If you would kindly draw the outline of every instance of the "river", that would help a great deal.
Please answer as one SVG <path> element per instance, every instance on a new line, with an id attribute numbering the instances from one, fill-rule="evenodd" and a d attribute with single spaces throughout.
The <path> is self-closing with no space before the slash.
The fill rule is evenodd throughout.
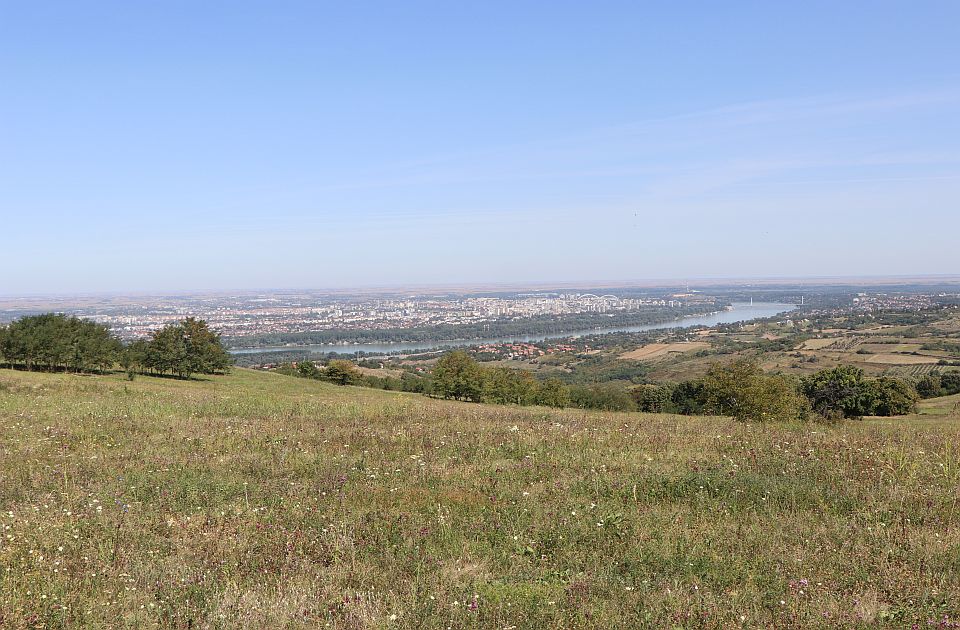
<path id="1" fill-rule="evenodd" d="M 306 351 L 319 354 L 325 354 L 333 352 L 341 354 L 355 354 L 359 352 L 370 354 L 383 354 L 420 351 L 432 348 L 470 346 L 484 344 L 495 344 L 513 342 L 534 342 L 551 339 L 617 332 L 640 332 L 661 329 L 670 329 L 740 322 L 771 317 L 794 309 L 795 305 L 786 303 L 758 302 L 756 303 L 733 303 L 732 309 L 706 315 L 685 317 L 674 321 L 652 324 L 603 328 L 547 334 L 514 336 L 484 339 L 466 340 L 445 340 L 429 342 L 406 342 L 388 343 L 384 342 L 308 345 L 273 346 L 256 348 L 241 348 L 230 350 L 234 354 L 244 354 L 279 351 Z"/>

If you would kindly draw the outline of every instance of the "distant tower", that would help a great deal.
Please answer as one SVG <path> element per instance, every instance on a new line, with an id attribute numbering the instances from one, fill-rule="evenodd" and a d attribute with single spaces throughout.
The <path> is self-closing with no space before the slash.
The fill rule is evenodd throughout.
<path id="1" fill-rule="evenodd" d="M 751 295 L 750 301 L 750 305 L 753 306 L 753 298 Z"/>

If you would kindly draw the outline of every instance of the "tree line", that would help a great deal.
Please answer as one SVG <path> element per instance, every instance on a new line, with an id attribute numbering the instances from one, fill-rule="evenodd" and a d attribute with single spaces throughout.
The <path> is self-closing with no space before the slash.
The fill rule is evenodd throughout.
<path id="1" fill-rule="evenodd" d="M 632 390 L 639 411 L 680 413 L 685 415 L 708 414 L 728 415 L 743 421 L 789 420 L 858 418 L 869 415 L 894 416 L 915 412 L 920 398 L 915 384 L 904 379 L 889 377 L 867 378 L 860 368 L 845 365 L 823 370 L 802 378 L 766 373 L 753 361 L 741 359 L 725 364 L 714 365 L 703 378 L 685 381 L 672 386 L 656 385 L 642 385 Z"/>
<path id="2" fill-rule="evenodd" d="M 165 326 L 153 332 L 149 339 L 134 341 L 125 345 L 105 326 L 90 320 L 62 314 L 50 313 L 20 318 L 5 326 L 0 326 L 0 363 L 9 367 L 31 370 L 85 372 L 106 372 L 120 365 L 131 378 L 137 373 L 170 374 L 186 379 L 195 374 L 212 374 L 226 371 L 232 362 L 217 333 L 211 330 L 205 321 L 191 317 Z"/>
<path id="3" fill-rule="evenodd" d="M 765 372 L 754 360 L 741 359 L 712 366 L 704 377 L 671 384 L 643 384 L 627 387 L 611 382 L 586 385 L 571 385 L 556 379 L 538 380 L 529 372 L 482 365 L 461 349 L 442 355 L 429 375 L 403 374 L 401 378 L 363 375 L 350 361 L 332 360 L 324 369 L 307 360 L 280 370 L 292 374 L 338 383 L 416 392 L 447 399 L 498 404 L 534 405 L 617 411 L 635 411 L 692 415 L 727 415 L 742 421 L 803 420 L 830 420 L 868 416 L 896 416 L 915 412 L 920 398 L 960 393 L 960 372 L 927 375 L 915 383 L 909 380 L 885 376 L 870 378 L 859 368 L 848 366 L 825 369 L 803 378 Z"/>

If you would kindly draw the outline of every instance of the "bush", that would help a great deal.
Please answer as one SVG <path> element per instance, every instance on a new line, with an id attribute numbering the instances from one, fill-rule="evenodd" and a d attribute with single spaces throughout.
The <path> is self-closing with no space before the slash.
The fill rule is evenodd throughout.
<path id="1" fill-rule="evenodd" d="M 483 369 L 466 352 L 458 350 L 449 353 L 440 358 L 433 371 L 434 392 L 442 397 L 477 402 L 481 401 L 483 386 Z"/>
<path id="2" fill-rule="evenodd" d="M 839 366 L 832 369 L 820 371 L 801 380 L 801 389 L 808 399 L 814 411 L 827 418 L 855 418 L 867 415 L 879 415 L 883 416 L 902 415 L 914 412 L 920 397 L 912 384 L 901 379 L 882 377 L 872 380 L 864 379 L 862 369 L 851 366 Z"/>

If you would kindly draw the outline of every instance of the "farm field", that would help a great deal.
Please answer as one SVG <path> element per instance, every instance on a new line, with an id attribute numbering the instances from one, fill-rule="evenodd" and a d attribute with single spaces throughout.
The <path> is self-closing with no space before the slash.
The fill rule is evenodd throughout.
<path id="1" fill-rule="evenodd" d="M 800 349 L 809 350 L 820 350 L 828 347 L 836 342 L 837 338 L 818 338 L 806 340 L 802 345 Z"/>
<path id="2" fill-rule="evenodd" d="M 648 344 L 637 349 L 623 354 L 620 358 L 625 359 L 642 361 L 647 360 L 651 360 L 672 354 L 676 354 L 694 351 L 709 348 L 709 344 L 705 342 L 677 342 L 673 343 L 658 343 Z"/>
<path id="3" fill-rule="evenodd" d="M 559 411 L 436 401 L 422 396 L 336 386 L 268 373 L 240 371 L 199 381 L 0 372 L 0 627 L 24 627 L 336 627 L 340 628 L 903 627 L 957 621 L 960 609 L 960 423 L 949 400 L 926 401 L 918 417 L 840 423 L 744 425 L 722 418 Z"/>
<path id="4" fill-rule="evenodd" d="M 862 361 L 868 363 L 895 365 L 921 365 L 926 364 L 935 365 L 940 360 L 935 357 L 889 353 L 881 353 L 879 354 L 873 354 L 863 355 Z"/>

